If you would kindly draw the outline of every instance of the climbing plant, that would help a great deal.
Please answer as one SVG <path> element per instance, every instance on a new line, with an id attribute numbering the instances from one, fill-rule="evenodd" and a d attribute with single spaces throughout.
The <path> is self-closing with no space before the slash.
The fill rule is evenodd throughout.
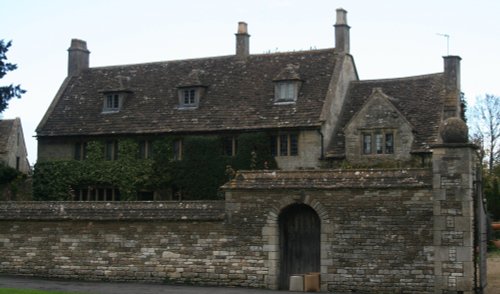
<path id="1" fill-rule="evenodd" d="M 275 160 L 271 153 L 271 138 L 267 133 L 261 132 L 256 132 L 252 133 L 245 133 L 238 136 L 238 148 L 236 157 L 232 161 L 232 167 L 238 170 L 263 169 L 276 169 L 277 165 Z"/>
<path id="2" fill-rule="evenodd" d="M 217 136 L 192 136 L 183 138 L 183 160 L 173 160 L 173 141 L 180 138 L 169 137 L 161 138 L 153 141 L 152 155 L 147 159 L 141 159 L 138 155 L 139 146 L 137 141 L 130 139 L 119 140 L 118 156 L 116 160 L 105 160 L 105 147 L 103 142 L 99 141 L 88 142 L 86 159 L 79 161 L 74 160 L 54 161 L 37 163 L 35 167 L 33 187 L 35 200 L 73 200 L 72 188 L 97 185 L 117 187 L 121 195 L 121 200 L 136 200 L 138 191 L 144 190 L 166 192 L 174 188 L 182 192 L 182 199 L 188 200 L 207 199 L 220 199 L 219 187 L 230 179 L 227 173 L 228 167 L 232 170 L 276 168 L 276 163 L 270 152 L 270 140 L 268 135 L 264 133 L 250 133 L 238 136 L 238 144 L 237 155 L 233 157 L 223 155 L 222 138 Z"/>

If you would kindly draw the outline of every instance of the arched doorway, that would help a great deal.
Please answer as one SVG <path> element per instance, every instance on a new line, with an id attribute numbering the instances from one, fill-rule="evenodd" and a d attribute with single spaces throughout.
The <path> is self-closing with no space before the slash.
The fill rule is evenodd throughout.
<path id="1" fill-rule="evenodd" d="M 289 276 L 295 274 L 302 274 L 310 272 L 320 272 L 320 240 L 321 224 L 318 215 L 310 206 L 303 204 L 292 204 L 282 210 L 278 218 L 280 239 L 280 264 L 279 289 L 289 289 Z"/>

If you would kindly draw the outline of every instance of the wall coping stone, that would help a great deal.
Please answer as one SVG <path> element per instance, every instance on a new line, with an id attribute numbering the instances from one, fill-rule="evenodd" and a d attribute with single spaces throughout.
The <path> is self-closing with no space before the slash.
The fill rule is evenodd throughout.
<path id="1" fill-rule="evenodd" d="M 10 201 L 8 202 L 0 202 L 0 220 L 45 220 L 49 221 L 56 220 L 94 220 L 98 221 L 105 220 L 115 221 L 124 220 L 133 220 L 144 221 L 159 220 L 182 221 L 223 221 L 225 218 L 225 201 L 167 201 L 155 202 L 151 201 L 143 202 L 88 202 L 66 201 L 28 201 L 18 202 Z"/>
<path id="2" fill-rule="evenodd" d="M 376 189 L 405 188 L 432 188 L 432 172 L 430 168 L 413 168 L 411 169 L 347 169 L 325 170 L 296 170 L 292 171 L 272 170 L 248 171 L 239 171 L 233 180 L 227 183 L 222 187 L 224 190 L 243 189 L 340 189 L 348 188 L 353 189 L 367 189 L 372 188 Z"/>

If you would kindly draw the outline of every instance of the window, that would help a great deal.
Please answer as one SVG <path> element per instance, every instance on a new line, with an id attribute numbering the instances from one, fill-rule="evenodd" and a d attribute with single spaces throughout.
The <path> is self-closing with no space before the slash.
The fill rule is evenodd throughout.
<path id="1" fill-rule="evenodd" d="M 19 171 L 20 169 L 20 158 L 18 155 L 16 158 L 16 170 Z"/>
<path id="2" fill-rule="evenodd" d="M 293 102 L 297 100 L 298 92 L 298 82 L 296 81 L 280 81 L 275 83 L 275 101 L 278 102 Z"/>
<path id="3" fill-rule="evenodd" d="M 103 112 L 117 112 L 121 109 L 122 101 L 122 97 L 120 94 L 116 93 L 110 93 L 105 95 L 105 98 Z"/>
<path id="4" fill-rule="evenodd" d="M 201 89 L 197 87 L 195 88 L 185 88 L 179 89 L 179 105 L 182 107 L 198 107 L 200 97 Z"/>
<path id="5" fill-rule="evenodd" d="M 105 144 L 105 159 L 108 160 L 117 160 L 118 158 L 118 142 L 116 141 L 107 141 Z"/>
<path id="6" fill-rule="evenodd" d="M 271 152 L 272 156 L 298 156 L 298 134 L 282 134 L 277 136 L 271 136 Z"/>
<path id="7" fill-rule="evenodd" d="M 140 140 L 139 143 L 138 158 L 141 159 L 148 159 L 152 158 L 153 151 L 152 150 L 152 142 L 148 140 Z"/>
<path id="8" fill-rule="evenodd" d="M 176 160 L 182 160 L 182 140 L 178 139 L 173 142 L 173 159 Z"/>
<path id="9" fill-rule="evenodd" d="M 362 136 L 363 150 L 363 154 L 394 154 L 394 136 L 392 132 L 374 131 L 376 132 L 364 132 Z"/>
<path id="10" fill-rule="evenodd" d="M 76 142 L 74 146 L 74 159 L 77 160 L 82 160 L 86 159 L 87 142 Z"/>
<path id="11" fill-rule="evenodd" d="M 237 152 L 237 144 L 238 142 L 236 137 L 223 137 L 222 141 L 223 147 L 223 155 L 228 156 L 236 156 Z"/>
<path id="12" fill-rule="evenodd" d="M 120 201 L 121 196 L 120 192 L 117 188 L 111 187 L 98 187 L 90 186 L 88 187 L 77 187 L 73 189 L 74 197 L 74 201 Z"/>

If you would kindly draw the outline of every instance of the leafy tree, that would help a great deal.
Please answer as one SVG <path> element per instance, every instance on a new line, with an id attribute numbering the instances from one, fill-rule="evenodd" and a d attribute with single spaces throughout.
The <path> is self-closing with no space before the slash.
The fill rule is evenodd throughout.
<path id="1" fill-rule="evenodd" d="M 469 125 L 471 137 L 471 141 L 479 147 L 478 154 L 479 158 L 483 164 L 485 175 L 483 179 L 484 194 L 487 202 L 487 209 L 494 219 L 500 219 L 500 167 L 499 163 L 500 147 L 500 97 L 491 94 L 487 94 L 477 98 L 476 103 L 469 111 Z"/>
<path id="2" fill-rule="evenodd" d="M 489 173 L 492 173 L 496 163 L 498 162 L 498 157 L 500 149 L 500 97 L 488 94 L 483 97 L 478 97 L 474 106 L 469 113 L 469 121 L 472 141 L 482 148 L 479 154 L 482 160 L 486 160 Z"/>
<path id="3" fill-rule="evenodd" d="M 22 94 L 26 92 L 25 90 L 21 89 L 20 85 L 15 86 L 13 84 L 6 86 L 0 86 L 0 113 L 4 111 L 7 108 L 9 100 L 13 97 L 20 98 Z M 0 80 L 7 74 L 7 72 L 15 70 L 17 68 L 16 64 L 6 62 L 7 58 L 6 53 L 11 45 L 11 40 L 5 43 L 3 39 L 0 42 Z"/>

